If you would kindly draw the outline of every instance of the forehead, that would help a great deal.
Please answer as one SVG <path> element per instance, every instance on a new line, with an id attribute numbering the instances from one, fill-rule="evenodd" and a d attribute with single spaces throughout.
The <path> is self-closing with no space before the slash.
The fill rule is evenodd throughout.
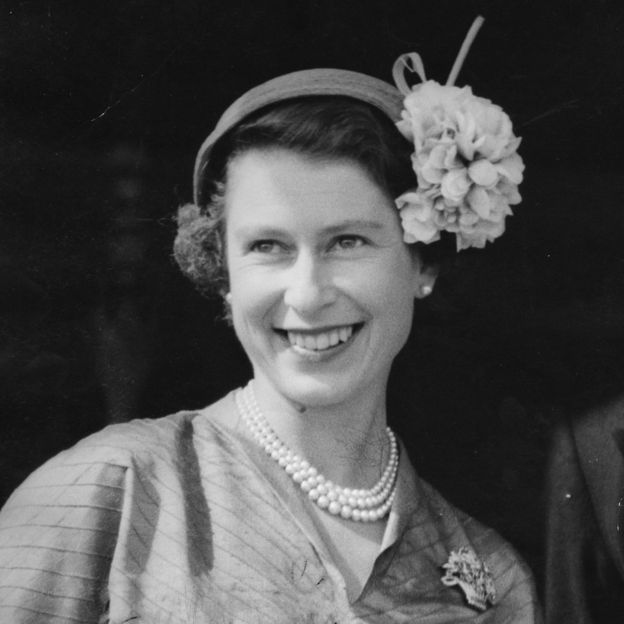
<path id="1" fill-rule="evenodd" d="M 313 159 L 292 150 L 273 149 L 248 151 L 232 160 L 228 167 L 225 197 L 226 217 L 230 218 L 263 219 L 289 212 L 331 219 L 338 217 L 377 216 L 387 218 L 386 211 L 394 204 L 388 194 L 359 163 L 344 159 Z"/>

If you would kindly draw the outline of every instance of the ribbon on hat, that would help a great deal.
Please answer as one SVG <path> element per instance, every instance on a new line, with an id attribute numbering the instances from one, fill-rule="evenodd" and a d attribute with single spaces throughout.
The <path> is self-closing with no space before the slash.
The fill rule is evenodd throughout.
<path id="1" fill-rule="evenodd" d="M 422 82 L 426 82 L 426 78 L 424 66 L 421 56 L 416 52 L 401 54 L 396 60 L 393 66 L 392 75 L 396 86 L 403 95 L 408 95 L 412 90 L 406 82 L 404 72 L 407 70 L 418 75 Z M 476 36 L 484 21 L 483 16 L 478 16 L 474 21 L 463 42 L 446 82 L 446 86 L 452 86 L 455 82 L 471 46 Z"/>

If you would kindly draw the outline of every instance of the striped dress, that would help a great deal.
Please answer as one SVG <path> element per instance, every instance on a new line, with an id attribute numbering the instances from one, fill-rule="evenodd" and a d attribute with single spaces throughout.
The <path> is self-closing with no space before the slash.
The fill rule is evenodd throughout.
<path id="1" fill-rule="evenodd" d="M 50 460 L 35 472 L 16 490 L 0 513 L 0 624 L 197 624 L 470 623 L 529 624 L 540 621 L 530 572 L 511 547 L 498 535 L 449 505 L 435 490 L 417 477 L 404 452 L 401 457 L 397 493 L 387 524 L 384 544 L 362 591 L 355 601 L 348 600 L 345 583 L 311 519 L 309 504 L 292 480 L 247 437 L 219 424 L 213 415 L 236 412 L 232 394 L 205 410 L 180 413 L 157 420 L 141 420 L 110 426 Z M 483 612 L 469 605 L 460 587 L 442 584 L 443 564 L 462 547 L 470 548 L 491 571 L 497 598 Z"/>

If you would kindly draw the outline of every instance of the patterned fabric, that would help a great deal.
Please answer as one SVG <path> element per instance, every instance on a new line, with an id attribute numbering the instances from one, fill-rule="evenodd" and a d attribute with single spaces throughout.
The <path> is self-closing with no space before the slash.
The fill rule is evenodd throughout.
<path id="1" fill-rule="evenodd" d="M 184 412 L 158 420 L 146 420 L 111 426 L 52 459 L 29 477 L 11 497 L 0 514 L 0 623 L 222 624 L 441 623 L 531 623 L 539 620 L 530 573 L 508 544 L 493 532 L 451 507 L 432 488 L 418 479 L 403 452 L 397 494 L 387 525 L 382 551 L 360 596 L 349 604 L 344 581 L 312 523 L 308 502 L 286 474 L 245 436 L 219 424 L 214 415 L 236 414 L 232 394 L 202 412 Z M 497 597 L 496 604 L 482 613 L 467 605 L 459 587 L 446 587 L 440 580 L 451 551 L 470 546 L 491 570 Z"/>

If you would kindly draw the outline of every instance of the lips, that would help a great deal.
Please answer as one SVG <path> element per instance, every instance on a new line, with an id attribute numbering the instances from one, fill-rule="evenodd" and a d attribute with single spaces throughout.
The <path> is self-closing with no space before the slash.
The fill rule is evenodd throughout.
<path id="1" fill-rule="evenodd" d="M 277 330 L 287 339 L 291 346 L 300 349 L 317 352 L 326 351 L 349 341 L 353 335 L 361 326 L 361 324 L 348 325 L 315 331 L 311 330 L 300 331 L 296 330 Z"/>

